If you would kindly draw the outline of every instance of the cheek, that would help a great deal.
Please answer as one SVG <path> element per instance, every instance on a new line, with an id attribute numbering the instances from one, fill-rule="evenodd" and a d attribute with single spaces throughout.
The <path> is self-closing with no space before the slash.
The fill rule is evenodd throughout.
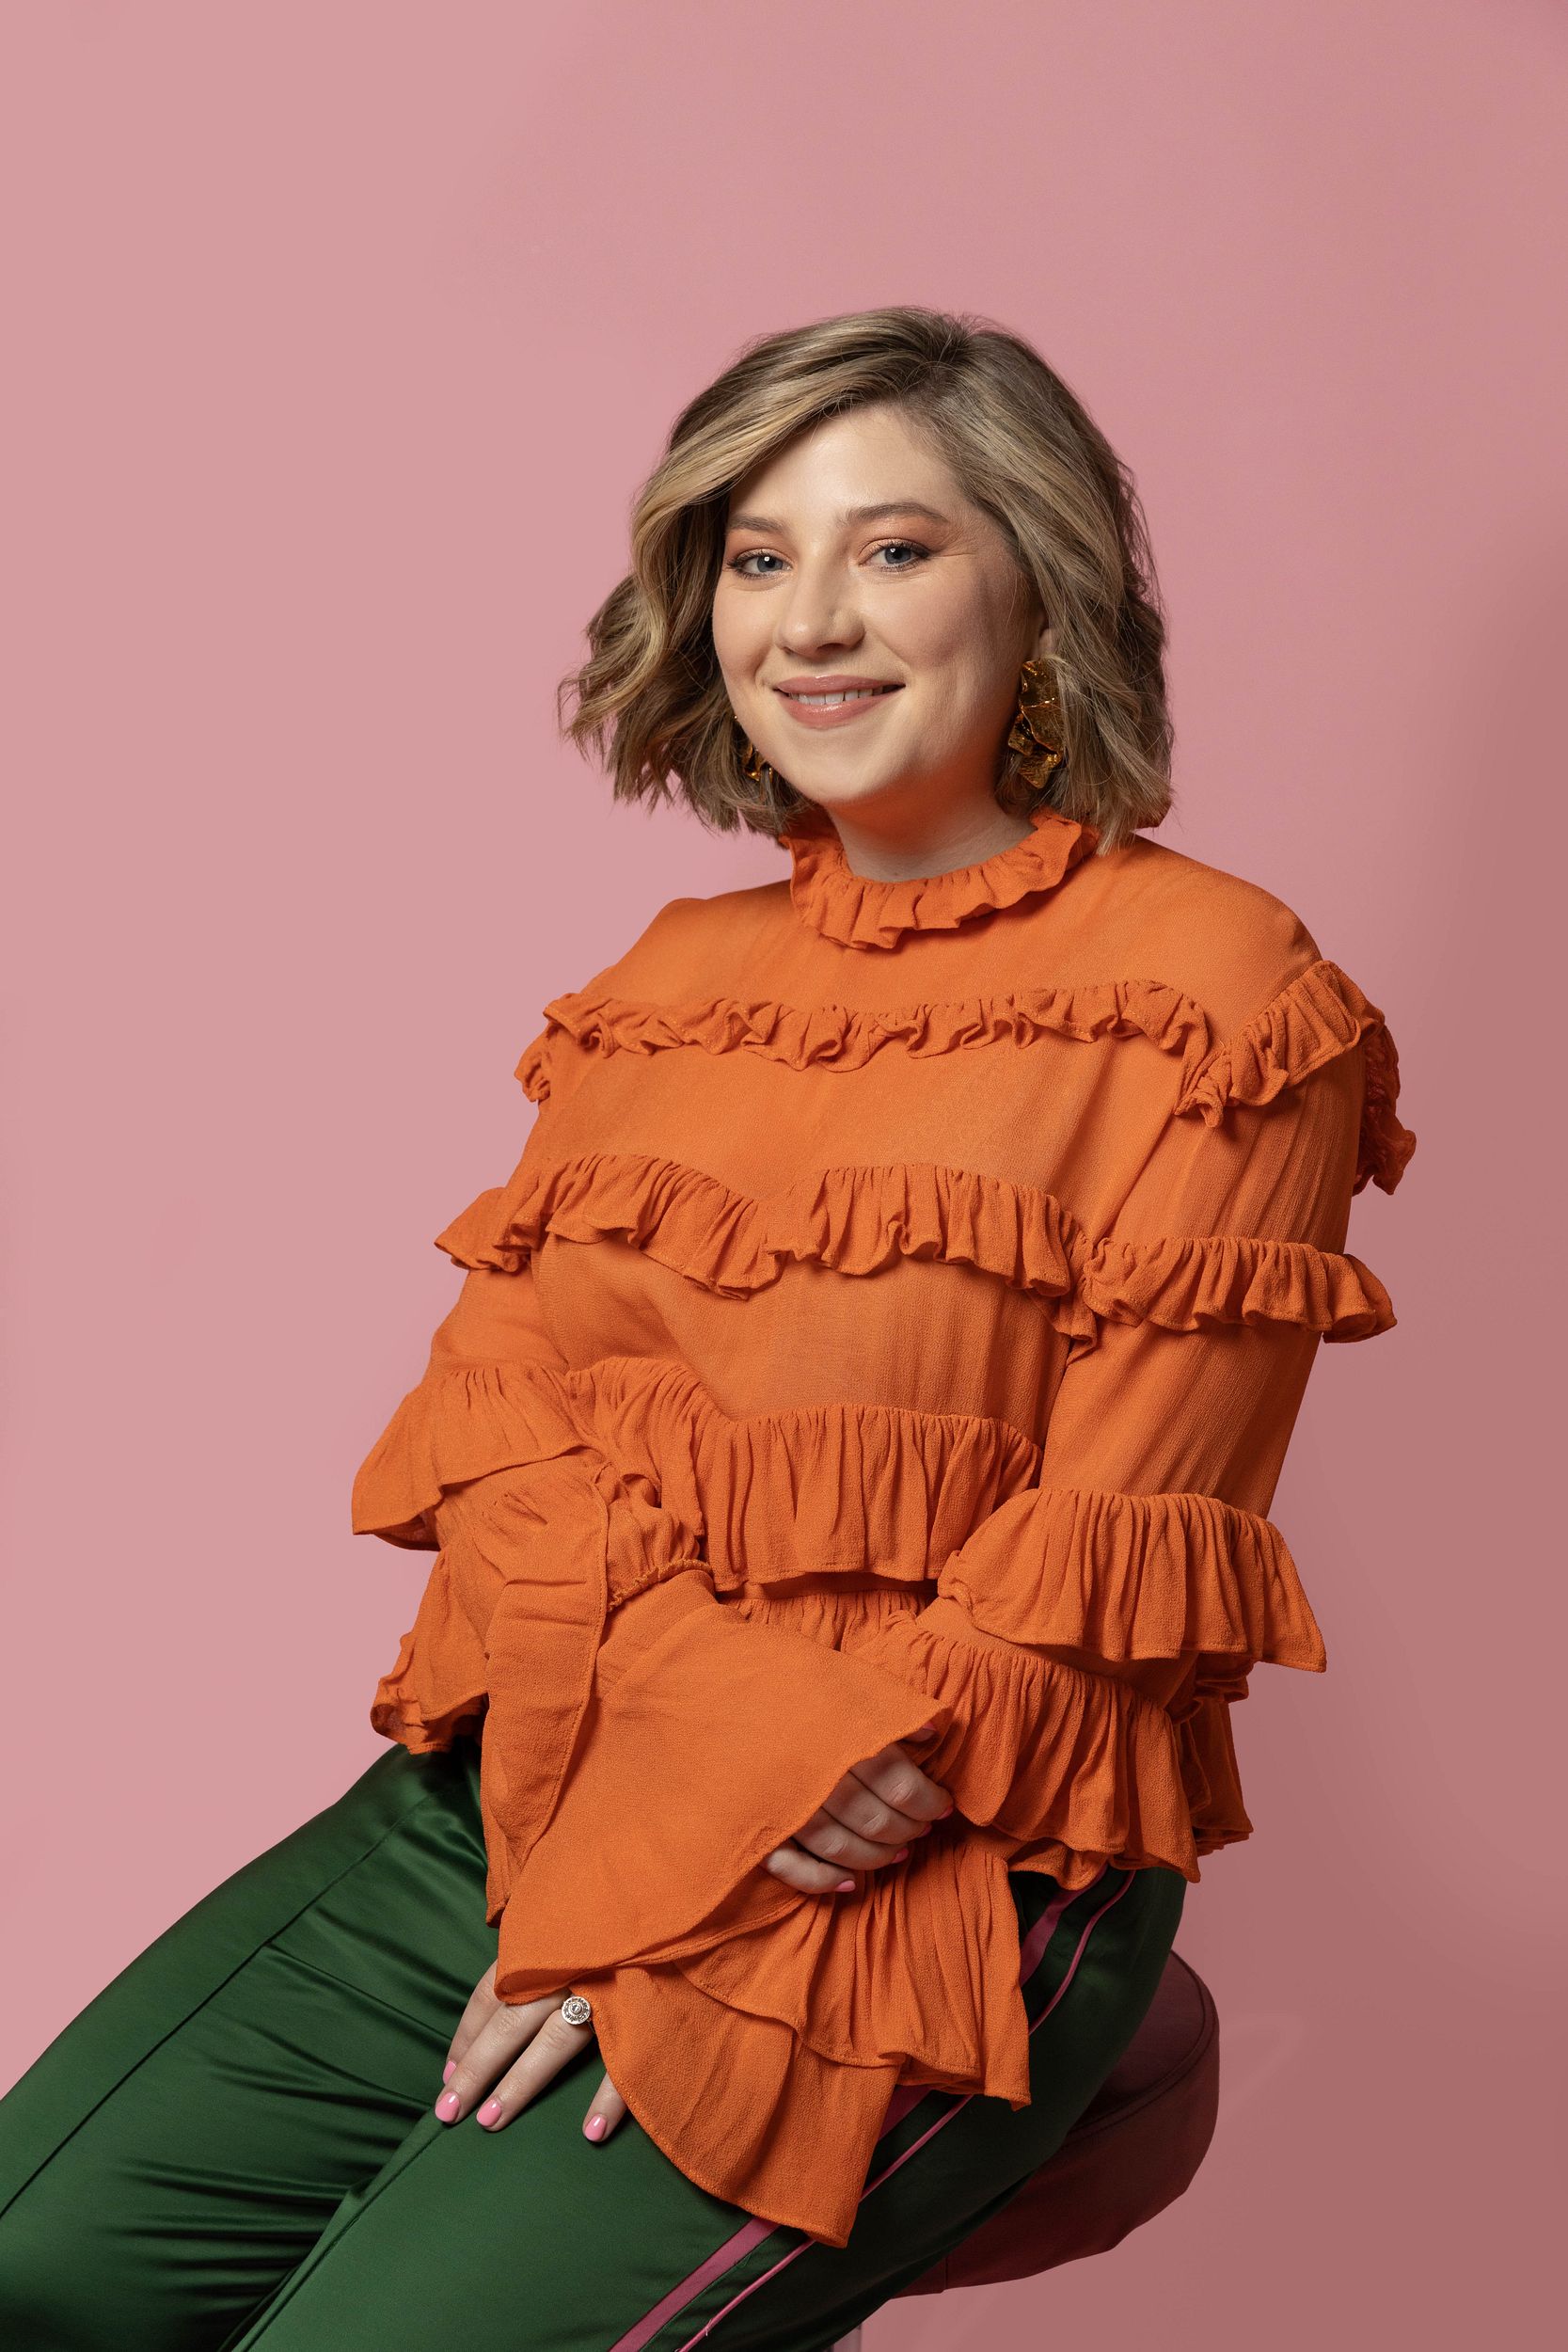
<path id="1" fill-rule="evenodd" d="M 1005 672 L 971 646 L 927 671 L 927 723 L 942 740 L 966 741 L 984 728 L 993 725 L 1011 700 L 1014 681 L 1010 671 Z"/>
<path id="2" fill-rule="evenodd" d="M 710 613 L 710 627 L 716 658 L 727 677 L 743 681 L 757 667 L 769 643 L 769 630 L 757 604 L 742 596 L 727 592 L 722 582 L 716 592 Z"/>
<path id="3" fill-rule="evenodd" d="M 1013 701 L 1019 674 L 1009 656 L 1016 625 L 1002 613 L 994 598 L 972 591 L 931 600 L 907 616 L 907 627 L 889 634 L 892 648 L 925 687 L 926 719 L 945 735 L 962 737 L 993 721 Z"/>

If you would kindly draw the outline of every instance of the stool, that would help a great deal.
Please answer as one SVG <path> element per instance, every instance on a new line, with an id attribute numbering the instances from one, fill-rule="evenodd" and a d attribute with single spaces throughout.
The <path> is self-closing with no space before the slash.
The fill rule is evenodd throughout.
<path id="1" fill-rule="evenodd" d="M 1186 2191 L 1212 2138 L 1218 2111 L 1218 2017 L 1210 1991 L 1193 1968 L 1173 1951 L 1168 1957 L 1153 2002 L 1132 2041 L 1054 2154 L 968 2238 L 898 2293 L 926 2294 L 1028 2277 L 1069 2261 L 1105 2252 Z M 860 2328 L 838 2341 L 833 2352 L 860 2352 Z"/>

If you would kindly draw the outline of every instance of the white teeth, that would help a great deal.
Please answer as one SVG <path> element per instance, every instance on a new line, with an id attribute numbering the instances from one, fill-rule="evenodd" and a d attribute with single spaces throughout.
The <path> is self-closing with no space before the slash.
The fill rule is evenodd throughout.
<path id="1" fill-rule="evenodd" d="M 822 694 L 796 694 L 790 697 L 808 707 L 832 707 L 849 701 L 874 698 L 887 690 L 879 688 L 865 690 L 856 690 Z"/>

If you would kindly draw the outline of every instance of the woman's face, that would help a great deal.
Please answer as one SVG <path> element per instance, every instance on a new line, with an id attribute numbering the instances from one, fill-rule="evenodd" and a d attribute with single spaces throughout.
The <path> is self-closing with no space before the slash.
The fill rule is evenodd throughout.
<path id="1" fill-rule="evenodd" d="M 995 809 L 994 782 L 1015 710 L 1022 660 L 1052 649 L 1037 601 L 991 519 L 968 501 L 946 465 L 891 403 L 832 417 L 802 432 L 736 485 L 729 503 L 724 558 L 711 610 L 715 649 L 736 719 L 764 759 L 808 800 L 852 816 L 860 827 L 895 832 L 945 815 Z M 826 678 L 875 689 L 871 696 L 816 709 L 798 695 Z"/>

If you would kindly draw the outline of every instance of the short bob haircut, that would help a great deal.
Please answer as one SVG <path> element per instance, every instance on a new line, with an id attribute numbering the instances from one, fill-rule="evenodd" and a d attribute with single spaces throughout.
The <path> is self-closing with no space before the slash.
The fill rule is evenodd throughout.
<path id="1" fill-rule="evenodd" d="M 1162 658 L 1166 634 L 1146 522 L 1131 474 L 1069 389 L 1025 341 L 982 319 L 914 307 L 887 307 L 827 319 L 753 341 L 675 420 L 663 458 L 637 495 L 631 516 L 631 568 L 589 622 L 590 659 L 558 688 L 558 718 L 575 694 L 576 714 L 561 727 L 581 751 L 592 742 L 621 800 L 681 798 L 714 831 L 751 830 L 776 837 L 807 801 L 768 768 L 761 787 L 744 773 L 745 738 L 734 715 L 711 640 L 711 615 L 733 489 L 760 463 L 804 428 L 858 405 L 893 402 L 927 435 L 968 497 L 995 521 L 1055 630 L 1055 679 L 1067 755 L 1043 793 L 1019 774 L 1020 754 L 1006 752 L 995 782 L 998 805 L 1022 815 L 1042 802 L 1098 829 L 1101 854 L 1164 817 L 1171 803 L 1171 734 Z"/>

